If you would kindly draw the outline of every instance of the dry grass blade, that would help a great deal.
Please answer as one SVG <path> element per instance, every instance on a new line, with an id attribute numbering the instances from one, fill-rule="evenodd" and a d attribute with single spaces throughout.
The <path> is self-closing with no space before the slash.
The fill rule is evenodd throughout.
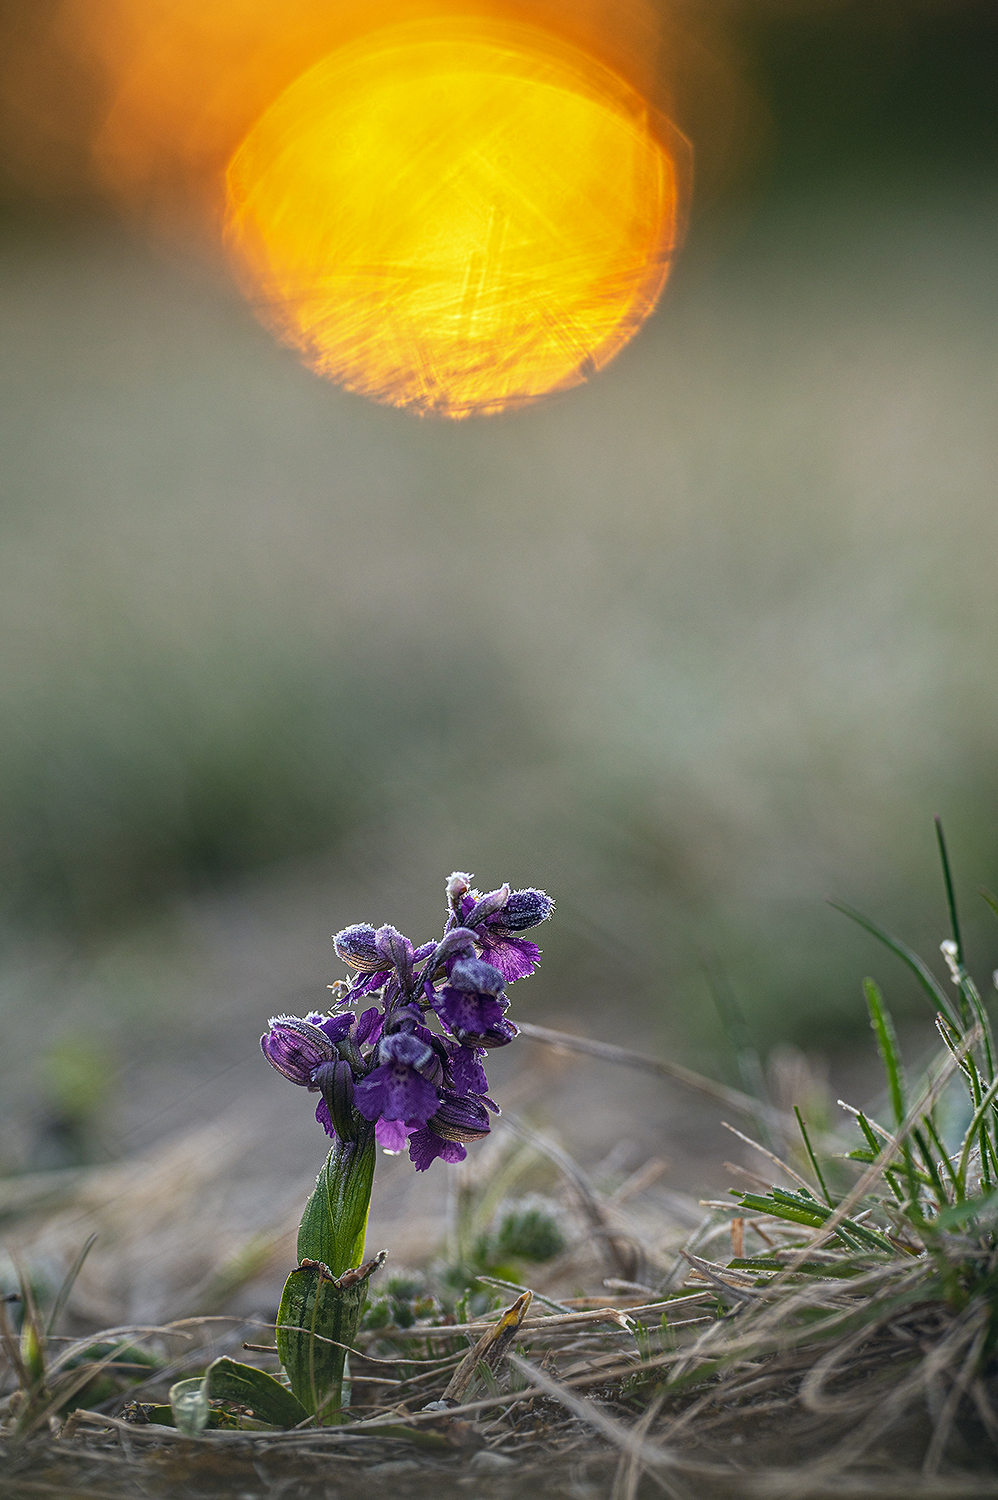
<path id="1" fill-rule="evenodd" d="M 636 1500 L 638 1487 L 646 1466 L 636 1451 L 621 1454 L 610 1500 Z M 633 1437 L 636 1445 L 643 1444 L 664 1402 L 666 1393 L 662 1391 L 649 1405 L 633 1429 Z"/>
<path id="2" fill-rule="evenodd" d="M 753 1149 L 769 1159 L 781 1171 L 808 1193 L 812 1193 L 811 1186 L 795 1170 L 769 1150 L 725 1121 L 721 1121 L 723 1127 Z"/>
<path id="3" fill-rule="evenodd" d="M 641 1248 L 613 1230 L 607 1212 L 582 1169 L 562 1147 L 547 1137 L 535 1131 L 514 1116 L 505 1115 L 502 1122 L 505 1127 L 552 1162 L 575 1188 L 582 1208 L 594 1232 L 602 1239 L 614 1271 L 625 1279 L 633 1278 L 639 1268 Z"/>
<path id="4" fill-rule="evenodd" d="M 795 1128 L 794 1119 L 741 1091 L 722 1084 L 677 1064 L 658 1059 L 633 1050 L 523 1022 L 518 1022 L 519 1031 L 532 1039 L 563 1051 L 572 1051 L 666 1077 L 750 1117 L 763 1118 L 770 1124 L 782 1129 Z"/>
<path id="5" fill-rule="evenodd" d="M 446 1407 L 459 1405 L 482 1361 L 494 1372 L 520 1329 L 533 1296 L 529 1290 L 522 1294 L 510 1308 L 503 1312 L 498 1320 L 478 1341 L 458 1366 L 438 1402 L 431 1405 Z"/>
<path id="6" fill-rule="evenodd" d="M 684 1296 L 623 1309 L 605 1306 L 568 1313 L 525 1319 L 522 1325 L 522 1331 L 543 1332 L 605 1321 L 615 1322 L 621 1329 L 630 1330 L 630 1319 L 648 1313 L 661 1314 L 673 1308 L 692 1304 L 713 1294 L 706 1290 Z M 480 1334 L 495 1327 L 495 1323 L 481 1320 L 472 1323 L 428 1326 L 418 1325 L 403 1329 L 391 1329 L 391 1339 L 449 1338 L 469 1334 Z M 365 1335 L 365 1342 L 376 1342 L 385 1336 L 385 1330 L 374 1330 Z"/>
<path id="7" fill-rule="evenodd" d="M 668 1450 L 651 1444 L 585 1398 L 580 1398 L 564 1385 L 519 1356 L 511 1354 L 510 1363 L 532 1383 L 623 1452 L 645 1466 L 658 1470 L 669 1469 L 679 1472 L 720 1475 L 727 1472 L 717 1466 L 693 1463 Z M 668 1485 L 670 1492 L 677 1497 L 682 1493 L 672 1485 Z"/>
<path id="8" fill-rule="evenodd" d="M 934 1429 L 932 1438 L 923 1463 L 923 1472 L 928 1475 L 934 1475 L 940 1467 L 958 1410 L 979 1368 L 981 1355 L 990 1332 L 989 1307 L 980 1308 L 977 1332 L 971 1343 L 961 1368 L 944 1403 Z"/>

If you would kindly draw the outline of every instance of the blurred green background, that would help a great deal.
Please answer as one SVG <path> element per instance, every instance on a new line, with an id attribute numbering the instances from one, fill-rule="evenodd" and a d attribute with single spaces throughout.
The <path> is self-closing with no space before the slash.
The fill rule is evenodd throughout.
<path id="1" fill-rule="evenodd" d="M 998 17 L 992 4 L 776 1 L 727 8 L 727 35 L 768 125 L 740 168 L 696 203 L 689 242 L 659 311 L 634 343 L 593 384 L 524 413 L 448 426 L 376 408 L 316 380 L 270 340 L 219 268 L 149 244 L 85 194 L 31 192 L 11 176 L 0 219 L 0 419 L 4 457 L 0 533 L 0 1024 L 0 1170 L 15 1171 L 122 1155 L 262 1084 L 255 1040 L 269 1013 L 317 1005 L 336 976 L 328 934 L 351 920 L 393 921 L 421 941 L 438 928 L 448 871 L 547 887 L 559 900 L 539 977 L 517 989 L 514 1014 L 656 1049 L 723 1077 L 736 1077 L 704 971 L 725 977 L 764 1053 L 780 1039 L 835 1053 L 864 1033 L 859 976 L 878 974 L 899 1014 L 924 1015 L 905 976 L 825 904 L 833 895 L 863 907 L 933 955 L 945 926 L 930 817 L 943 814 L 957 868 L 973 959 L 990 971 L 998 942 L 975 886 L 998 884 L 998 426 L 998 172 Z M 0 8 L 0 27 L 30 46 L 29 6 Z"/>

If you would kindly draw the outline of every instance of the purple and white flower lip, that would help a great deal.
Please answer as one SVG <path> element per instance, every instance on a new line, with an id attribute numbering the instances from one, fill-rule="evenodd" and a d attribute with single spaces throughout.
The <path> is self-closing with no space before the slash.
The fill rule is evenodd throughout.
<path id="1" fill-rule="evenodd" d="M 386 1151 L 399 1152 L 407 1146 L 416 1170 L 425 1170 L 434 1159 L 455 1162 L 465 1158 L 465 1144 L 489 1134 L 488 1110 L 495 1110 L 482 1062 L 488 1048 L 507 1045 L 519 1032 L 507 1018 L 506 984 L 533 972 L 540 950 L 517 934 L 549 918 L 554 902 L 541 890 L 511 891 L 507 883 L 483 896 L 471 888 L 472 876 L 457 871 L 447 881 L 448 915 L 442 939 L 416 947 L 392 925 L 352 924 L 334 935 L 334 951 L 357 974 L 352 984 L 338 981 L 333 990 L 339 1001 L 331 1014 L 273 1018 L 260 1046 L 274 1068 L 299 1086 L 322 1095 L 315 1116 L 328 1135 L 347 1143 L 375 1139 Z M 366 994 L 375 1002 L 357 1014 L 348 1008 Z"/>

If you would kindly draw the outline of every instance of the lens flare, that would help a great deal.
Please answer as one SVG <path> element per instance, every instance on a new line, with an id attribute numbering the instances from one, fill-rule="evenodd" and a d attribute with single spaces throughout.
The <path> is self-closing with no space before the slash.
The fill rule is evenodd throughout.
<path id="1" fill-rule="evenodd" d="M 634 90 L 600 62 L 530 26 L 438 21 L 389 27 L 343 47 L 313 66 L 282 93 L 253 126 L 228 166 L 226 236 L 241 282 L 265 322 L 316 371 L 376 401 L 455 418 L 499 412 L 580 383 L 611 360 L 653 310 L 680 235 L 681 150 Z"/>

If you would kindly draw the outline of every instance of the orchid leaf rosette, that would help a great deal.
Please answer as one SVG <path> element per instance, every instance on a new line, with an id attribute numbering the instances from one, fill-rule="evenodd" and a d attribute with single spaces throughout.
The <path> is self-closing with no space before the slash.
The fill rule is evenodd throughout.
<path id="1" fill-rule="evenodd" d="M 278 1318 L 277 1345 L 294 1393 L 306 1411 L 322 1421 L 339 1420 L 346 1345 L 353 1341 L 366 1298 L 366 1282 L 384 1257 L 364 1263 L 364 1245 L 377 1151 L 407 1152 L 417 1172 L 427 1170 L 437 1158 L 451 1164 L 465 1159 L 467 1144 L 486 1137 L 498 1107 L 489 1096 L 484 1064 L 489 1049 L 508 1045 L 519 1033 L 507 1016 L 506 985 L 535 971 L 540 949 L 522 934 L 549 918 L 554 903 L 542 890 L 501 888 L 482 895 L 471 887 L 472 876 L 457 872 L 447 882 L 447 917 L 441 939 L 416 947 L 394 927 L 355 924 L 334 935 L 335 953 L 355 974 L 331 987 L 336 1000 L 330 1013 L 273 1017 L 260 1043 L 267 1060 L 286 1078 L 320 1097 L 315 1118 L 333 1142 L 301 1221 L 298 1239 L 299 1266 L 288 1279 Z"/>

